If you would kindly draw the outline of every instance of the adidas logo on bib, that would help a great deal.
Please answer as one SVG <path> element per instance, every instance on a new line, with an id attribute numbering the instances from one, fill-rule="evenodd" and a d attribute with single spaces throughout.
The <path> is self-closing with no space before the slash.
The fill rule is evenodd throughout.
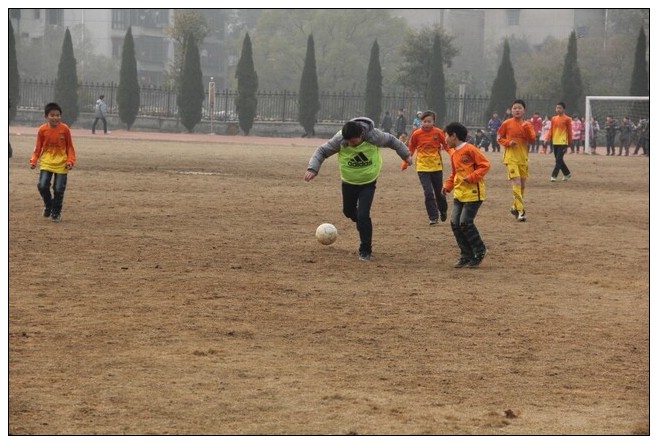
<path id="1" fill-rule="evenodd" d="M 359 153 L 351 159 L 349 160 L 348 165 L 351 167 L 364 167 L 372 165 L 373 162 L 369 159 L 363 153 Z"/>

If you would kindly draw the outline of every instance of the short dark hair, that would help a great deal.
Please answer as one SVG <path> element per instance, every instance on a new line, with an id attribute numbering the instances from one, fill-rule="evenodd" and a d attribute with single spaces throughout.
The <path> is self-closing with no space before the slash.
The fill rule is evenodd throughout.
<path id="1" fill-rule="evenodd" d="M 101 99 L 104 99 L 105 96 L 102 94 L 98 97 Z"/>
<path id="2" fill-rule="evenodd" d="M 423 120 L 428 116 L 432 116 L 433 119 L 436 123 L 436 115 L 433 111 L 429 110 L 423 112 L 420 117 L 422 121 Z"/>
<path id="3" fill-rule="evenodd" d="M 46 103 L 44 110 L 44 115 L 47 116 L 51 111 L 56 110 L 60 112 L 60 114 L 62 114 L 62 110 L 60 106 L 56 103 L 55 102 L 51 102 L 47 104 Z"/>
<path id="4" fill-rule="evenodd" d="M 527 109 L 526 103 L 521 99 L 517 99 L 513 101 L 513 105 L 516 104 L 520 104 L 525 108 L 523 109 Z"/>
<path id="5" fill-rule="evenodd" d="M 346 140 L 351 139 L 357 137 L 362 137 L 364 132 L 363 127 L 357 122 L 353 121 L 349 121 L 344 124 L 342 131 L 342 137 Z"/>
<path id="6" fill-rule="evenodd" d="M 566 109 L 566 105 L 565 103 L 561 101 L 562 102 L 558 102 L 557 105 L 563 107 L 561 108 Z"/>
<path id="7" fill-rule="evenodd" d="M 467 128 L 462 124 L 458 122 L 452 122 L 446 126 L 444 130 L 446 135 L 450 136 L 454 134 L 457 136 L 458 140 L 462 141 L 466 141 L 467 136 L 468 132 Z"/>

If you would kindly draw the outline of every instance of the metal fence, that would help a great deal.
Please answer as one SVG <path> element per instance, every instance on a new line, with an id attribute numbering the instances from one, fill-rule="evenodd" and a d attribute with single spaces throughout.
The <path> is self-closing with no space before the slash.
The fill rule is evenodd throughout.
<path id="1" fill-rule="evenodd" d="M 316 119 L 320 123 L 330 123 L 343 122 L 357 116 L 364 115 L 365 96 L 362 92 L 321 92 L 319 98 L 321 106 Z M 256 121 L 298 122 L 298 98 L 296 92 L 284 91 L 258 91 L 257 96 L 257 110 Z M 486 113 L 490 97 L 464 95 L 460 96 L 447 95 L 446 100 L 445 122 L 437 122 L 442 126 L 451 121 L 460 121 L 470 128 L 485 127 L 488 120 Z M 177 117 L 178 110 L 175 91 L 161 87 L 141 87 L 139 116 L 168 117 Z M 27 80 L 20 81 L 20 101 L 18 108 L 31 110 L 42 109 L 54 97 L 55 81 Z M 80 112 L 94 112 L 94 105 L 99 95 L 104 94 L 109 114 L 118 114 L 117 94 L 118 84 L 114 83 L 104 84 L 80 84 L 78 88 Z M 203 106 L 203 119 L 221 122 L 237 120 L 235 103 L 238 91 L 218 90 L 215 94 L 215 108 L 211 110 L 208 105 L 208 94 L 206 90 Z M 391 117 L 395 120 L 398 109 L 403 108 L 409 124 L 417 111 L 426 109 L 424 96 L 403 93 L 384 94 L 382 100 L 382 110 L 391 112 Z M 533 111 L 552 115 L 554 103 L 546 99 L 525 97 L 529 107 L 527 118 Z"/>

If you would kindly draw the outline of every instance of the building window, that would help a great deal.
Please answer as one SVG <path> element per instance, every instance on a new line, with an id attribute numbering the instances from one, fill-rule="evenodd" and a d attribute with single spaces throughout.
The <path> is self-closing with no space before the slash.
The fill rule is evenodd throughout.
<path id="1" fill-rule="evenodd" d="M 165 60 L 165 43 L 163 38 L 159 37 L 143 36 L 135 39 L 135 48 L 137 59 L 143 62 L 156 63 L 163 63 Z"/>
<path id="2" fill-rule="evenodd" d="M 63 14 L 63 10 L 61 9 L 46 9 L 46 24 L 50 25 L 54 25 L 58 26 L 62 25 Z"/>
<path id="3" fill-rule="evenodd" d="M 112 29 L 124 30 L 129 28 L 130 22 L 130 10 L 124 9 L 112 9 L 112 21 L 111 23 Z"/>
<path id="4" fill-rule="evenodd" d="M 507 16 L 507 25 L 510 26 L 518 26 L 520 23 L 520 14 L 521 10 L 519 9 L 508 9 L 506 10 Z"/>

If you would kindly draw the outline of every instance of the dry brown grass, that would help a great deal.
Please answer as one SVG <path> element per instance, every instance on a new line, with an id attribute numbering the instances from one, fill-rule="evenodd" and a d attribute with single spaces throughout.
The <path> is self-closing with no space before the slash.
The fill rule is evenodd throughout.
<path id="1" fill-rule="evenodd" d="M 508 212 L 511 196 L 499 154 L 488 153 L 493 165 L 487 180 L 489 198 L 475 220 L 491 252 L 479 270 L 453 270 L 458 251 L 448 224 L 429 228 L 416 174 L 399 172 L 399 160 L 388 149 L 373 208 L 375 261 L 358 262 L 356 229 L 341 214 L 339 181 L 335 159 L 329 159 L 315 182 L 303 183 L 302 174 L 317 141 L 213 138 L 196 142 L 124 139 L 120 133 L 94 138 L 81 133 L 74 135 L 80 163 L 70 176 L 61 225 L 42 220 L 36 173 L 27 167 L 34 135 L 11 136 L 15 155 L 9 162 L 9 433 L 18 435 L 107 434 L 254 434 L 620 435 L 649 434 L 649 161 L 645 158 L 566 156 L 575 180 L 550 184 L 551 156 L 532 155 L 531 180 L 527 193 L 528 223 L 516 223 Z M 341 236 L 327 248 L 314 240 L 314 229 L 322 222 L 335 223 Z"/>

